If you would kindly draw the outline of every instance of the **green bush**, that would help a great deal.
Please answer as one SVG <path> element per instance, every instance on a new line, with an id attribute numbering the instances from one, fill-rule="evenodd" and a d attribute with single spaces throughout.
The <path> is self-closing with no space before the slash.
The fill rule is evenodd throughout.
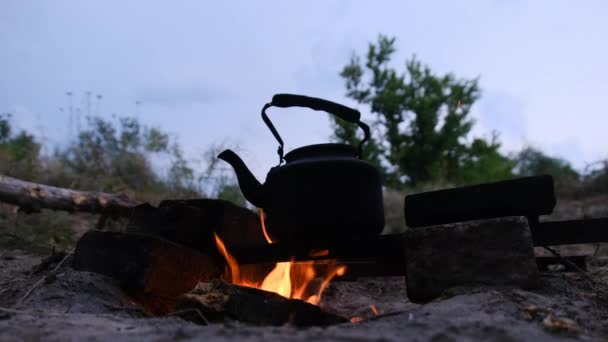
<path id="1" fill-rule="evenodd" d="M 608 195 L 608 160 L 604 160 L 598 162 L 594 164 L 599 166 L 587 174 L 584 178 L 584 193 L 588 195 L 596 195 L 601 194 Z"/>
<path id="2" fill-rule="evenodd" d="M 546 174 L 550 175 L 554 178 L 555 188 L 559 197 L 570 197 L 575 195 L 581 188 L 581 178 L 579 174 L 571 165 L 568 161 L 557 157 L 552 157 L 533 147 L 526 147 L 514 157 L 515 167 L 515 174 L 518 176 L 530 176 Z"/>

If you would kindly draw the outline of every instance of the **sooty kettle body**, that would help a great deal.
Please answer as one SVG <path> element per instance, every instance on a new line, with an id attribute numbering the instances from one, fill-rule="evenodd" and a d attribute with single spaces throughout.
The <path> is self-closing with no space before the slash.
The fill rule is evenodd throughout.
<path id="1" fill-rule="evenodd" d="M 348 237 L 360 237 L 379 235 L 384 226 L 384 218 L 382 186 L 379 172 L 371 163 L 360 159 L 362 146 L 369 137 L 370 131 L 368 126 L 360 120 L 360 114 L 357 110 L 326 100 L 299 95 L 277 94 L 262 110 L 262 118 L 280 144 L 278 151 L 280 162 L 268 172 L 265 183 L 261 184 L 253 175 L 240 157 L 230 150 L 224 151 L 217 156 L 231 165 L 235 171 L 243 195 L 253 205 L 264 209 L 266 230 L 272 241 L 328 241 Z M 325 111 L 342 119 L 358 125 L 364 131 L 364 137 L 358 147 L 345 144 L 332 143 L 311 145 L 297 148 L 283 156 L 283 140 L 266 114 L 266 110 L 271 107 L 302 107 Z"/>

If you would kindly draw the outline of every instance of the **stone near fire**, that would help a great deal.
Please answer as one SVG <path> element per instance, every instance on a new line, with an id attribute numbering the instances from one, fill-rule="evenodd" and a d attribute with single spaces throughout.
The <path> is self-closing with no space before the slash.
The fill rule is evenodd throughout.
<path id="1" fill-rule="evenodd" d="M 286 298 L 275 293 L 253 288 L 230 284 L 216 279 L 210 282 L 198 284 L 195 289 L 179 298 L 176 304 L 176 312 L 183 318 L 201 324 L 215 323 L 227 320 L 234 320 L 255 325 L 279 325 L 290 324 L 301 327 L 316 326 L 324 326 L 348 322 L 345 318 L 326 312 L 318 306 L 300 300 Z"/>
<path id="2" fill-rule="evenodd" d="M 484 285 L 513 286 L 532 288 L 539 286 L 539 272 L 534 258 L 531 234 L 527 221 L 524 217 L 506 217 L 426 227 L 406 230 L 405 236 L 406 284 L 408 297 L 412 302 L 423 303 L 440 297 L 444 291 L 452 287 Z"/>

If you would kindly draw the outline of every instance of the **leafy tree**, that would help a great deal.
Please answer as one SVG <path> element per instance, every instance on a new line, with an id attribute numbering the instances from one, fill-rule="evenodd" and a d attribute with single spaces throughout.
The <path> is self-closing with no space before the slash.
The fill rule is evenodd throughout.
<path id="1" fill-rule="evenodd" d="M 548 174 L 552 176 L 554 180 L 556 191 L 563 196 L 569 196 L 579 189 L 580 185 L 580 175 L 571 165 L 568 161 L 556 157 L 552 157 L 533 147 L 526 147 L 516 155 L 514 159 L 515 163 L 515 171 L 517 176 L 531 176 L 535 175 Z"/>
<path id="2" fill-rule="evenodd" d="M 472 106 L 479 96 L 478 79 L 462 80 L 451 74 L 436 75 L 414 57 L 405 62 L 405 72 L 399 72 L 388 64 L 395 51 L 395 39 L 380 35 L 376 44 L 370 43 L 364 65 L 359 56 L 355 54 L 341 72 L 346 84 L 347 96 L 362 104 L 369 105 L 375 119 L 372 124 L 374 133 L 362 156 L 380 168 L 386 184 L 393 187 L 412 186 L 441 181 L 455 183 L 483 181 L 510 177 L 512 163 L 498 152 L 500 145 L 495 135 L 490 142 L 478 137 L 468 144 L 466 140 L 474 123 L 469 114 Z M 360 137 L 353 127 L 334 118 L 335 140 L 355 145 Z"/>
<path id="3" fill-rule="evenodd" d="M 584 190 L 586 194 L 608 194 L 608 159 L 602 160 L 589 164 L 587 168 L 594 166 L 596 167 L 584 175 Z"/>
<path id="4" fill-rule="evenodd" d="M 515 169 L 517 176 L 529 176 L 545 174 L 551 174 L 554 178 L 569 177 L 574 177 L 578 178 L 579 174 L 574 170 L 569 162 L 563 159 L 549 156 L 534 147 L 527 147 L 520 151 L 515 158 L 516 165 Z"/>
<path id="5" fill-rule="evenodd" d="M 490 141 L 478 138 L 474 139 L 468 149 L 468 151 L 463 160 L 460 170 L 460 177 L 457 183 L 470 184 L 495 181 L 508 178 L 512 175 L 512 171 L 515 165 L 514 161 L 507 157 L 502 155 L 498 151 L 500 144 L 498 141 L 498 135 L 495 133 Z"/>
<path id="6" fill-rule="evenodd" d="M 38 173 L 38 162 L 40 149 L 40 145 L 32 135 L 24 131 L 14 134 L 10 124 L 11 114 L 0 114 L 0 173 L 3 174 L 29 180 L 35 178 Z"/>

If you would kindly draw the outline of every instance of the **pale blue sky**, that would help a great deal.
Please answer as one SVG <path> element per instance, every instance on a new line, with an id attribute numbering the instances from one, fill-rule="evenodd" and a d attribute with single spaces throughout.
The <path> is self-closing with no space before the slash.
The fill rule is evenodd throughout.
<path id="1" fill-rule="evenodd" d="M 46 136 L 50 144 L 65 141 L 70 131 L 67 114 L 58 110 L 67 104 L 66 91 L 74 92 L 74 104 L 83 106 L 84 93 L 103 94 L 99 112 L 103 115 L 135 113 L 135 102 L 140 100 L 139 115 L 146 123 L 160 126 L 177 136 L 192 157 L 212 142 L 221 141 L 238 144 L 260 178 L 276 161 L 276 142 L 263 124 L 258 111 L 277 92 L 299 93 L 354 104 L 344 97 L 344 87 L 339 72 L 353 51 L 361 52 L 381 33 L 396 36 L 399 50 L 393 65 L 401 68 L 405 59 L 413 54 L 437 72 L 454 72 L 457 76 L 469 78 L 479 76 L 483 94 L 473 113 L 477 120 L 475 134 L 486 135 L 493 130 L 500 130 L 505 152 L 515 151 L 527 143 L 568 159 L 581 169 L 588 162 L 608 157 L 608 115 L 605 102 L 608 91 L 608 2 L 604 1 L 213 1 L 45 1 L 1 0 L 0 5 L 0 112 L 14 112 L 17 125 Z M 271 113 L 289 148 L 325 141 L 330 134 L 328 116 L 305 110 L 276 110 Z M 358 107 L 365 114 L 369 108 Z"/>

